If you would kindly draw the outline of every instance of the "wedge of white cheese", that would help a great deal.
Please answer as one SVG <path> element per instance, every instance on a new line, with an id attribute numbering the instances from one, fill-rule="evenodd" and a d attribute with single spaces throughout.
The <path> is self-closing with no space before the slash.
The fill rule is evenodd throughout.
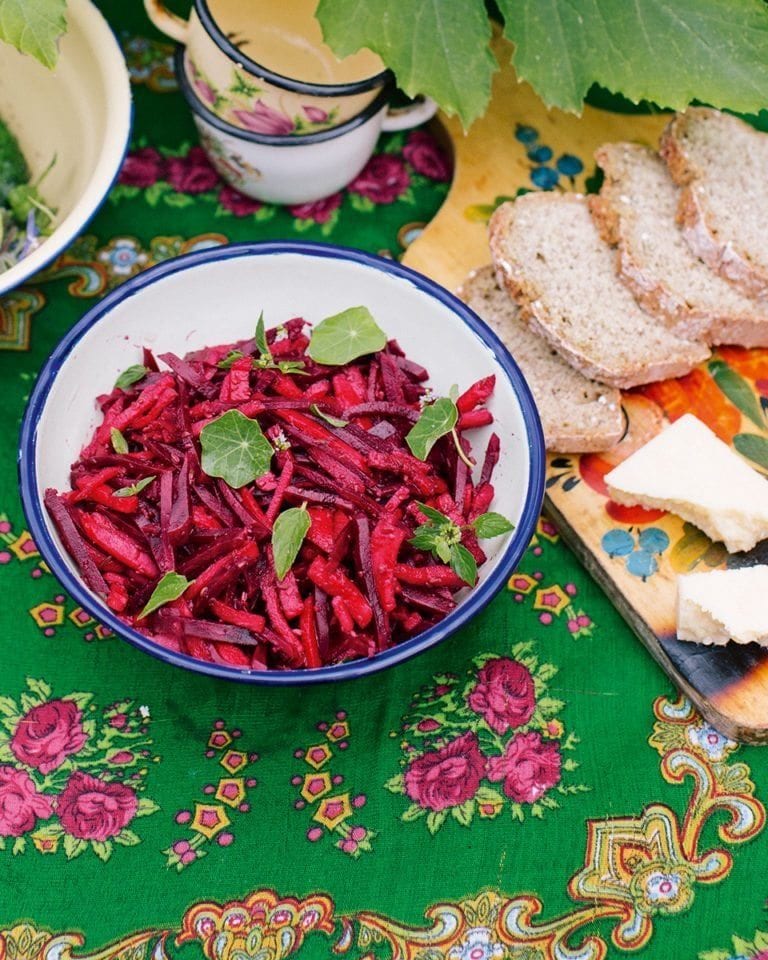
<path id="1" fill-rule="evenodd" d="M 678 577 L 677 616 L 677 639 L 699 643 L 722 645 L 731 640 L 740 643 L 756 642 L 768 646 L 768 604 L 763 600 L 768 594 L 768 565 L 756 566 L 683 575 Z"/>
<path id="2" fill-rule="evenodd" d="M 661 432 L 606 475 L 605 480 L 611 498 L 621 504 L 665 509 L 696 525 L 714 541 L 723 541 L 729 552 L 749 550 L 768 536 L 768 480 L 749 467 L 745 461 L 693 415 L 687 414 Z"/>

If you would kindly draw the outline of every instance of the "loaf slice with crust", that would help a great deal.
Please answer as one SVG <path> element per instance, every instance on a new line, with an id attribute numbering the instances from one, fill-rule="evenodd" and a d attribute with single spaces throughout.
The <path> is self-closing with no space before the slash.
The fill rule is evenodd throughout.
<path id="1" fill-rule="evenodd" d="M 492 266 L 488 265 L 470 274 L 459 291 L 459 295 L 502 339 L 520 368 L 533 394 L 541 419 L 547 449 L 554 452 L 575 453 L 601 451 L 610 447 L 620 439 L 625 428 L 618 390 L 590 380 L 567 364 L 547 341 L 532 331 L 522 319 L 515 303 L 506 291 L 498 287 Z"/>
<path id="2" fill-rule="evenodd" d="M 573 366 L 587 376 L 616 387 L 626 388 L 685 374 L 710 355 L 705 344 L 678 337 L 640 307 L 617 276 L 615 252 L 601 239 L 589 211 L 585 196 L 573 194 L 529 193 L 498 207 L 490 221 L 490 248 L 499 281 L 512 294 L 532 328 L 546 339 Z"/>
<path id="3" fill-rule="evenodd" d="M 686 239 L 694 253 L 748 296 L 757 298 L 768 297 L 768 247 L 765 243 L 765 226 L 768 221 L 768 137 L 736 117 L 708 108 L 689 108 L 685 113 L 676 115 L 662 134 L 660 150 L 676 183 L 682 187 L 678 211 L 678 217 Z"/>
<path id="4" fill-rule="evenodd" d="M 704 264 L 692 251 L 675 222 L 679 192 L 663 160 L 652 150 L 642 145 L 624 142 L 602 145 L 594 155 L 605 176 L 599 195 L 589 197 L 590 208 L 603 240 L 617 246 L 618 274 L 642 307 L 659 318 L 679 336 L 719 344 L 736 344 L 747 347 L 768 345 L 768 303 L 750 299 Z"/>

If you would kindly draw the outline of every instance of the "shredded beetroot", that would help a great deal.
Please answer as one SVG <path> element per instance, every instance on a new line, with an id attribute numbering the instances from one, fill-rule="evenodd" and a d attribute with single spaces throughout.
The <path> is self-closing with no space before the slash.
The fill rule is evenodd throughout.
<path id="1" fill-rule="evenodd" d="M 381 351 L 340 367 L 322 366 L 308 356 L 309 332 L 304 321 L 296 317 L 266 335 L 272 356 L 264 361 L 254 340 L 205 348 L 181 357 L 166 352 L 157 358 L 144 349 L 145 376 L 138 383 L 97 398 L 104 418 L 72 467 L 70 492 L 46 491 L 45 506 L 86 583 L 126 622 L 165 647 L 207 661 L 245 670 L 317 668 L 385 650 L 441 621 L 456 605 L 454 594 L 467 586 L 448 565 L 409 543 L 424 517 L 417 504 L 427 503 L 464 528 L 462 542 L 481 564 L 485 557 L 469 524 L 492 505 L 492 475 L 501 450 L 498 435 L 491 435 L 475 480 L 466 460 L 474 461 L 469 440 L 462 432 L 494 422 L 485 405 L 494 390 L 494 376 L 483 378 L 458 396 L 457 436 L 464 458 L 450 434 L 437 440 L 425 462 L 414 457 L 405 440 L 421 413 L 428 370 L 408 358 L 393 339 Z M 200 435 L 205 427 L 231 409 L 256 420 L 275 450 L 269 472 L 237 490 L 202 471 Z M 278 579 L 271 541 L 276 520 L 287 509 L 305 505 L 311 524 L 290 570 Z M 172 572 L 190 581 L 182 595 L 141 616 L 160 579 Z M 118 453 L 112 446 L 114 429 L 121 433 L 129 451 Z"/>

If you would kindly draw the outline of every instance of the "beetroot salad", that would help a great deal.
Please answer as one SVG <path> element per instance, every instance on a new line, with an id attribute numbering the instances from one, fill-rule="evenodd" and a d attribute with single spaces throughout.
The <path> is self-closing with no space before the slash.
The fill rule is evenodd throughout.
<path id="1" fill-rule="evenodd" d="M 480 455 L 471 449 L 471 432 L 494 421 L 486 405 L 495 385 L 493 375 L 439 397 L 426 386 L 428 372 L 385 336 L 366 307 L 352 307 L 312 327 L 299 317 L 267 331 L 260 316 L 253 339 L 198 350 L 184 357 L 143 351 L 143 362 L 124 371 L 109 394 L 97 398 L 103 420 L 71 469 L 71 491 L 46 490 L 45 505 L 84 581 L 121 619 L 162 646 L 201 659 L 248 670 L 316 668 L 378 653 L 435 625 L 455 608 L 457 591 L 476 585 L 478 567 L 486 560 L 480 541 L 509 533 L 513 524 L 489 509 L 495 495 L 491 480 L 501 447 L 494 432 Z"/>

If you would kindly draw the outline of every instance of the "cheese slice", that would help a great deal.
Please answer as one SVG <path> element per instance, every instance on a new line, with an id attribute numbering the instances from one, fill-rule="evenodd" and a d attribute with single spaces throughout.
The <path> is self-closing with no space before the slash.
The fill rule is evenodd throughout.
<path id="1" fill-rule="evenodd" d="M 606 475 L 605 480 L 611 498 L 621 504 L 665 509 L 696 525 L 713 540 L 723 541 L 729 552 L 749 550 L 768 536 L 768 481 L 753 469 L 705 425 L 691 414 L 686 414 L 647 443 Z"/>
<path id="2" fill-rule="evenodd" d="M 678 577 L 677 616 L 677 639 L 707 644 L 723 645 L 731 640 L 741 643 L 757 642 L 768 647 L 768 606 L 764 599 L 768 593 L 768 565 L 755 566 L 682 575 Z"/>

